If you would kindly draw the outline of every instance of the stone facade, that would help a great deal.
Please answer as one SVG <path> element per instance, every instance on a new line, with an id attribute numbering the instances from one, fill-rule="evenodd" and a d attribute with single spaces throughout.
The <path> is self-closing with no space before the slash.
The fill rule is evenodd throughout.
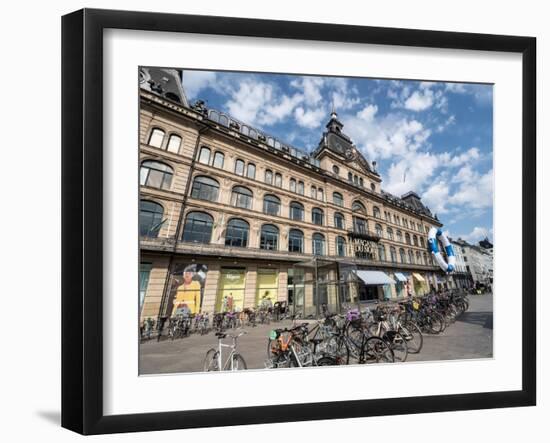
<path id="1" fill-rule="evenodd" d="M 238 280 L 244 272 L 244 288 L 234 289 L 240 298 L 243 290 L 243 307 L 257 306 L 260 285 L 258 275 L 263 275 L 263 281 L 272 281 L 269 269 L 274 270 L 273 287 L 264 291 L 285 302 L 291 293 L 298 292 L 289 282 L 289 269 L 314 258 L 327 262 L 327 298 L 339 291 L 342 276 L 338 272 L 339 266 L 353 266 L 358 269 L 378 269 L 390 274 L 401 271 L 408 279 L 406 292 L 391 284 L 387 295 L 424 292 L 435 282 L 438 271 L 427 252 L 427 233 L 431 226 L 442 226 L 415 194 L 398 198 L 381 190 L 381 179 L 375 169 L 357 150 L 345 135 L 335 113 L 331 117 L 319 146 L 312 154 L 306 155 L 256 130 L 219 113 L 214 114 L 200 106 L 188 107 L 142 88 L 140 95 L 140 240 L 141 262 L 150 273 L 142 283 L 143 291 L 142 318 L 169 315 L 172 304 L 170 288 L 175 270 L 195 262 L 208 268 L 202 290 L 202 310 L 210 312 L 218 309 L 228 269 L 233 269 Z M 300 280 L 305 282 L 301 304 L 312 306 L 315 267 L 304 266 Z M 227 241 L 235 219 L 248 225 L 245 246 Z M 289 248 L 290 236 L 303 233 L 302 248 Z M 277 233 L 275 241 L 262 240 L 262 231 L 267 225 Z M 281 203 L 266 211 L 266 201 L 273 197 Z M 213 182 L 217 190 L 198 184 L 204 177 Z M 202 221 L 192 222 L 196 214 L 207 219 Z M 426 280 L 420 287 L 414 274 Z"/>

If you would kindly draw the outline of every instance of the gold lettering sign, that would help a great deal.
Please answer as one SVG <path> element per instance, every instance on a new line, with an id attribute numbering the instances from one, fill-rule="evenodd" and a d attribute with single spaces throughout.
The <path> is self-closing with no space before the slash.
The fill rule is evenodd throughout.
<path id="1" fill-rule="evenodd" d="M 355 255 L 356 253 L 365 254 L 374 254 L 376 250 L 376 243 L 372 241 L 368 240 L 360 239 L 356 238 L 349 242 L 348 248 L 350 255 Z"/>

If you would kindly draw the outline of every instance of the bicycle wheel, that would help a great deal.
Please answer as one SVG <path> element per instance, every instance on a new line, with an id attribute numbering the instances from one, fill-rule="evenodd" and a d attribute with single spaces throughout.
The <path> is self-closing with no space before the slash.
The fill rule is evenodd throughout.
<path id="1" fill-rule="evenodd" d="M 387 332 L 383 335 L 383 339 L 389 343 L 394 356 L 395 362 L 405 362 L 407 358 L 408 354 L 408 347 L 407 342 L 403 336 L 399 333 L 392 330 Z"/>
<path id="2" fill-rule="evenodd" d="M 239 354 L 236 353 L 232 355 L 232 356 L 230 364 L 229 364 L 227 369 L 230 370 L 236 371 L 237 370 L 246 370 L 247 366 L 245 361 L 243 357 Z"/>
<path id="3" fill-rule="evenodd" d="M 218 358 L 218 351 L 212 348 L 207 351 L 204 361 L 203 366 L 203 370 L 207 372 L 214 371 L 219 371 Z"/>
<path id="4" fill-rule="evenodd" d="M 331 366 L 338 365 L 337 360 L 331 357 L 325 356 L 323 357 L 322 357 L 316 362 L 316 366 Z"/>
<path id="5" fill-rule="evenodd" d="M 339 336 L 333 336 L 326 341 L 325 351 L 328 355 L 336 360 L 337 364 L 342 365 L 348 365 L 350 362 L 350 351 L 343 337 Z"/>
<path id="6" fill-rule="evenodd" d="M 408 348 L 408 352 L 416 354 L 419 353 L 422 348 L 423 344 L 423 335 L 420 329 L 417 324 L 411 321 L 407 321 L 401 325 L 400 333 L 402 334 L 407 341 Z"/>
<path id="7" fill-rule="evenodd" d="M 393 363 L 395 360 L 393 352 L 389 344 L 381 338 L 373 336 L 366 339 L 361 351 L 360 362 L 365 364 L 382 363 Z"/>

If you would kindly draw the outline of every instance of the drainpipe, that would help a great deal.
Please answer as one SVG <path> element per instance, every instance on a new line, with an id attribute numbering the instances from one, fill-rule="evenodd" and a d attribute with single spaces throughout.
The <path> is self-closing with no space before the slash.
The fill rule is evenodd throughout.
<path id="1" fill-rule="evenodd" d="M 189 173 L 183 197 L 181 203 L 181 207 L 176 230 L 173 249 L 169 259 L 168 272 L 165 280 L 163 293 L 159 313 L 159 317 L 167 316 L 168 299 L 170 292 L 170 286 L 174 257 L 176 254 L 177 246 L 181 233 L 184 210 L 185 206 L 190 190 L 190 186 L 198 152 L 201 143 L 201 135 L 206 132 L 209 128 L 207 125 L 199 122 L 199 125 L 203 125 L 199 129 L 195 145 Z"/>

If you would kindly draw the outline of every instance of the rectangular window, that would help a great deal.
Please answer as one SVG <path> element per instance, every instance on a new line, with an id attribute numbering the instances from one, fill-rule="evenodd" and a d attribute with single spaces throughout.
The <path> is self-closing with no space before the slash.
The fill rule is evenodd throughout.
<path id="1" fill-rule="evenodd" d="M 270 269 L 263 269 L 259 268 L 257 276 L 257 284 L 256 305 L 261 306 L 272 307 L 275 302 L 277 302 L 278 285 L 279 275 L 278 271 Z"/>

